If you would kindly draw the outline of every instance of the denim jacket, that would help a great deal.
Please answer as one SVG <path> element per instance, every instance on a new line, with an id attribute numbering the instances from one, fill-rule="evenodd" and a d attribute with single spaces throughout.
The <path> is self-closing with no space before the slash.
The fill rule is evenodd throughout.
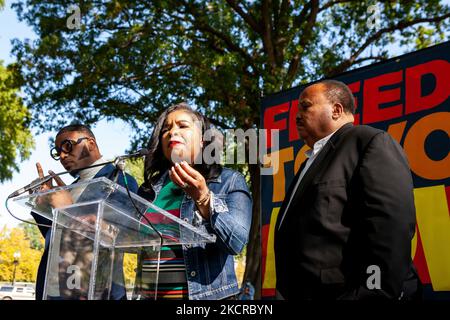
<path id="1" fill-rule="evenodd" d="M 192 245 L 183 245 L 183 252 L 186 268 L 186 275 L 190 300 L 219 300 L 237 294 L 239 289 L 235 272 L 234 255 L 241 253 L 248 240 L 252 217 L 252 199 L 243 175 L 225 167 L 217 178 L 208 181 L 208 186 L 212 194 L 209 220 L 201 219 L 194 202 L 192 198 L 185 194 L 180 209 L 180 218 L 211 234 L 215 234 L 217 239 L 215 243 Z M 151 200 L 156 199 L 167 177 L 168 171 L 152 187 L 154 194 Z M 140 188 L 138 194 L 148 199 L 150 195 Z"/>

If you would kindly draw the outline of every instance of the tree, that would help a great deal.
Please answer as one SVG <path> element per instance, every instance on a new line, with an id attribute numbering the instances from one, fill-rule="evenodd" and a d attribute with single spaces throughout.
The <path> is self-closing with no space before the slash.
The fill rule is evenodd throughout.
<path id="1" fill-rule="evenodd" d="M 22 99 L 18 96 L 19 88 L 15 80 L 14 69 L 10 66 L 6 69 L 0 60 L 0 182 L 7 180 L 12 178 L 13 171 L 18 171 L 18 167 L 17 163 L 18 159 L 23 160 L 27 159 L 34 144 L 29 127 L 31 115 L 22 102 Z"/>
<path id="2" fill-rule="evenodd" d="M 0 183 L 11 178 L 13 171 L 18 171 L 18 167 L 16 163 L 19 156 L 22 161 L 26 159 L 30 156 L 30 151 L 33 146 L 33 142 L 29 128 L 30 119 L 31 117 L 27 109 L 23 104 L 18 94 L 20 87 L 17 80 L 18 70 L 12 65 L 5 68 L 0 59 Z M 4 6 L 4 0 L 0 0 L 0 11 Z"/>
<path id="3" fill-rule="evenodd" d="M 43 251 L 44 247 L 44 239 L 40 232 L 38 227 L 35 225 L 22 222 L 18 226 L 24 231 L 25 237 L 29 242 L 29 244 L 30 248 L 35 250 L 42 251 Z"/>
<path id="4" fill-rule="evenodd" d="M 15 228 L 9 229 L 5 226 L 0 231 L 0 281 L 12 281 L 14 269 L 14 252 L 20 252 L 20 256 L 16 272 L 16 281 L 35 282 L 40 259 L 42 255 L 43 250 L 38 250 L 34 249 L 30 246 L 30 242 L 27 238 L 25 232 L 22 228 Z M 43 244 L 43 237 L 40 243 Z"/>
<path id="5" fill-rule="evenodd" d="M 218 128 L 256 128 L 260 122 L 260 100 L 262 96 L 327 76 L 332 76 L 360 65 L 383 60 L 389 56 L 387 46 L 396 43 L 407 50 L 443 41 L 449 30 L 450 8 L 437 0 L 368 2 L 335 0 L 290 1 L 286 0 L 226 1 L 163 0 L 147 1 L 83 1 L 78 8 L 68 10 L 69 1 L 46 3 L 34 0 L 22 0 L 14 4 L 20 18 L 32 26 L 38 35 L 37 41 L 15 42 L 14 52 L 22 70 L 24 89 L 33 114 L 32 124 L 44 130 L 55 129 L 75 118 L 87 123 L 93 123 L 103 118 L 119 118 L 131 124 L 136 132 L 132 149 L 148 140 L 151 125 L 162 110 L 173 103 L 183 100 L 196 105 Z M 259 165 L 248 165 L 254 201 L 253 225 L 248 249 L 246 279 L 259 286 L 260 261 Z M 74 24 L 78 17 L 81 25 Z"/>

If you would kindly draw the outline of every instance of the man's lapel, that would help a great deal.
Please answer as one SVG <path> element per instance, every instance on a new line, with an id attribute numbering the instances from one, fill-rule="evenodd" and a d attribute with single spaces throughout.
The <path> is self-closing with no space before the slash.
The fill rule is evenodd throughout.
<path id="1" fill-rule="evenodd" d="M 295 193 L 288 209 L 286 207 L 291 195 L 285 197 L 282 208 L 279 213 L 281 220 L 279 220 L 279 225 L 275 228 L 279 229 L 285 220 L 290 211 L 295 205 L 303 195 L 305 191 L 315 177 L 323 167 L 319 163 L 330 153 L 330 145 L 331 144 L 327 143 L 320 152 L 317 157 L 308 169 L 308 170 L 304 175 L 301 181 L 296 190 L 290 190 Z M 299 174 L 291 185 L 295 186 L 299 178 Z M 302 165 L 303 168 L 298 169 L 300 174 L 303 169 L 307 161 L 306 159 Z"/>
<path id="2" fill-rule="evenodd" d="M 353 128 L 353 124 L 349 123 L 340 128 L 330 139 L 319 153 L 317 157 L 308 169 L 308 170 L 303 177 L 299 185 L 291 202 L 290 207 L 288 210 L 301 200 L 301 199 L 308 187 L 314 179 L 314 178 L 318 176 L 323 169 L 326 168 L 333 155 L 336 148 L 335 146 L 339 141 L 352 126 Z M 293 192 L 292 185 L 295 185 L 300 175 L 301 171 L 306 163 L 305 161 L 300 169 L 294 180 L 291 184 L 290 192 Z M 286 195 L 285 200 L 282 207 L 283 211 L 280 209 L 280 215 L 287 209 L 285 208 L 290 197 Z M 280 221 L 280 225 L 278 228 L 282 225 Z M 284 213 L 288 215 L 288 212 Z"/>
<path id="3" fill-rule="evenodd" d="M 115 167 L 111 164 L 107 164 L 101 168 L 94 177 L 94 178 L 105 177 L 110 178 L 112 175 L 114 171 Z"/>
<path id="4" fill-rule="evenodd" d="M 301 165 L 294 178 L 291 182 L 289 186 L 288 190 L 285 195 L 284 200 L 280 209 L 279 212 L 277 226 L 276 224 L 275 228 L 278 229 L 278 224 L 282 223 L 281 222 L 281 219 L 286 209 L 289 199 L 290 199 L 301 173 L 306 165 L 307 160 L 303 161 Z"/>
<path id="5" fill-rule="evenodd" d="M 293 198 L 292 203 L 296 203 L 303 195 L 307 188 L 311 183 L 316 176 L 320 173 L 320 171 L 324 169 L 324 160 L 332 155 L 334 150 L 334 146 L 329 140 L 323 148 L 319 153 L 316 158 L 308 169 L 299 185 Z"/>

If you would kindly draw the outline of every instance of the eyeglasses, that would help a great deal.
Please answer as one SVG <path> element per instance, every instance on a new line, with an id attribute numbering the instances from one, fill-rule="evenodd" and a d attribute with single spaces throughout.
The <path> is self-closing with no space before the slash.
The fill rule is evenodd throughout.
<path id="1" fill-rule="evenodd" d="M 50 150 L 50 154 L 53 159 L 58 161 L 59 159 L 60 161 L 60 156 L 61 152 L 63 152 L 67 154 L 71 152 L 73 148 L 73 146 L 80 144 L 84 139 L 91 139 L 88 137 L 84 137 L 80 138 L 76 141 L 68 139 L 63 141 L 62 142 L 59 148 L 58 147 L 54 147 Z"/>

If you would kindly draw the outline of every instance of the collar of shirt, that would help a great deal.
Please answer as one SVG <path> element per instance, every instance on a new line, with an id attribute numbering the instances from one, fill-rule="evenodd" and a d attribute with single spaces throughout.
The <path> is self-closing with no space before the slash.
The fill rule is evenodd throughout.
<path id="1" fill-rule="evenodd" d="M 103 167 L 101 166 L 99 166 L 97 167 L 85 169 L 79 172 L 79 178 L 78 182 L 89 180 L 95 177 L 95 176 Z M 102 157 L 90 165 L 94 165 L 99 164 L 105 162 L 104 158 Z"/>
<path id="2" fill-rule="evenodd" d="M 314 143 L 313 148 L 305 152 L 306 157 L 309 158 L 318 154 L 332 136 L 337 130 L 336 130 L 327 136 L 319 140 Z"/>

